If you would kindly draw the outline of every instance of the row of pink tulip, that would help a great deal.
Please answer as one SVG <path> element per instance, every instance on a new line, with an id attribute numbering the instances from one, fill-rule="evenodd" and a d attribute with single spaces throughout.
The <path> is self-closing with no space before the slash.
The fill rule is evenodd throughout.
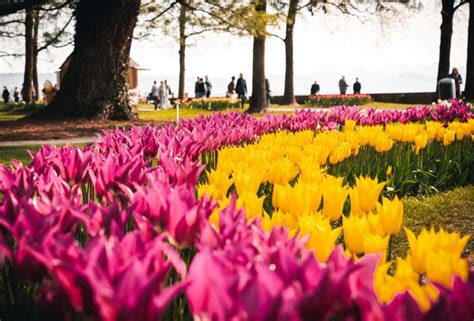
<path id="1" fill-rule="evenodd" d="M 72 310 L 83 317 L 99 320 L 156 320 L 162 317 L 178 294 L 185 293 L 193 316 L 213 320 L 307 320 L 337 318 L 347 320 L 360 318 L 378 320 L 438 319 L 471 320 L 474 306 L 474 279 L 471 275 L 468 284 L 455 279 L 451 292 L 440 287 L 440 299 L 427 313 L 423 313 L 408 293 L 402 293 L 387 306 L 377 302 L 373 288 L 373 271 L 378 258 L 369 257 L 357 263 L 345 258 L 339 249 L 334 252 L 328 264 L 320 264 L 315 257 L 304 250 L 301 242 L 288 238 L 286 231 L 278 230 L 266 235 L 257 221 L 248 226 L 244 215 L 232 205 L 222 212 L 218 232 L 207 220 L 216 206 L 205 198 L 196 200 L 196 184 L 203 167 L 197 160 L 200 155 L 223 146 L 256 140 L 263 133 L 285 129 L 294 130 L 332 128 L 352 118 L 363 124 L 418 120 L 439 117 L 449 122 L 452 118 L 466 119 L 472 116 L 465 104 L 454 104 L 450 109 L 418 107 L 405 111 L 374 111 L 362 112 L 356 108 L 336 108 L 327 113 L 304 111 L 291 116 L 278 115 L 257 119 L 240 113 L 220 114 L 184 121 L 179 126 L 134 128 L 127 132 L 119 130 L 102 133 L 94 144 L 82 148 L 45 146 L 34 155 L 30 165 L 14 164 L 13 168 L 0 166 L 0 266 L 6 271 L 10 265 L 23 282 L 7 293 L 16 293 L 30 287 L 39 289 L 33 294 L 42 310 L 69 318 Z M 199 251 L 191 262 L 187 262 L 178 254 L 192 246 Z M 18 298 L 12 297 L 5 305 L 20 305 Z M 180 276 L 170 284 L 169 275 L 173 270 Z M 9 284 L 8 273 L 4 273 L 2 284 Z"/>

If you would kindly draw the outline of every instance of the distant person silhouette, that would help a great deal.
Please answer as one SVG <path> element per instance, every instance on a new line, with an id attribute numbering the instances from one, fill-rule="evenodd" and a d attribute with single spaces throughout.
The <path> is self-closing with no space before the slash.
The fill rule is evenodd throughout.
<path id="1" fill-rule="evenodd" d="M 266 94 L 267 104 L 267 108 L 270 107 L 271 103 L 271 91 L 269 81 L 268 79 L 265 79 L 265 86 Z"/>
<path id="2" fill-rule="evenodd" d="M 346 81 L 344 76 L 341 76 L 341 79 L 339 81 L 339 86 L 340 94 L 342 95 L 346 95 L 347 88 L 349 87 Z"/>
<path id="3" fill-rule="evenodd" d="M 462 78 L 457 68 L 453 68 L 452 71 L 452 73 L 447 77 L 454 79 L 455 83 L 456 96 L 458 99 L 461 98 L 461 85 L 463 82 Z"/>
<path id="4" fill-rule="evenodd" d="M 154 110 L 156 110 L 158 109 L 159 93 L 159 88 L 156 81 L 154 81 L 152 86 L 150 95 L 151 100 L 153 100 L 154 108 Z"/>
<path id="5" fill-rule="evenodd" d="M 20 97 L 20 93 L 18 89 L 18 87 L 15 87 L 13 95 L 15 103 L 19 103 Z"/>
<path id="6" fill-rule="evenodd" d="M 2 97 L 3 99 L 5 104 L 8 104 L 10 99 L 10 93 L 6 86 L 4 86 L 4 89 L 2 93 Z"/>
<path id="7" fill-rule="evenodd" d="M 247 91 L 247 87 L 245 79 L 244 80 L 243 75 L 241 72 L 239 78 L 237 81 L 236 88 L 236 92 L 238 96 L 239 99 L 241 99 L 241 108 L 243 108 L 246 100 Z"/>
<path id="8" fill-rule="evenodd" d="M 235 91 L 236 87 L 235 82 L 235 78 L 236 77 L 232 76 L 230 81 L 227 87 L 227 97 L 230 98 L 232 103 L 235 102 Z"/>
<path id="9" fill-rule="evenodd" d="M 361 84 L 358 79 L 359 78 L 356 78 L 356 82 L 353 84 L 353 88 L 354 94 L 360 94 L 361 92 Z"/>
<path id="10" fill-rule="evenodd" d="M 212 89 L 212 85 L 207 75 L 205 77 L 205 83 L 204 81 L 206 88 L 206 92 L 205 94 L 207 98 L 209 98 L 211 94 Z"/>
<path id="11" fill-rule="evenodd" d="M 320 90 L 320 86 L 317 82 L 316 80 L 312 85 L 311 88 L 311 96 L 313 96 L 319 94 Z"/>

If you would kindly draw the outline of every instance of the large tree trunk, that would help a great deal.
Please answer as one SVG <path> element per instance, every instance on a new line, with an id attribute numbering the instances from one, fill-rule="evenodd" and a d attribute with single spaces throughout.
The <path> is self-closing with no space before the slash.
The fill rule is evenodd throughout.
<path id="1" fill-rule="evenodd" d="M 123 1 L 113 0 L 82 0 L 77 3 L 75 14 L 76 20 L 75 47 L 71 57 L 70 64 L 62 82 L 61 87 L 54 100 L 45 110 L 46 115 L 58 114 L 75 117 L 101 118 L 115 120 L 128 120 L 134 117 L 129 105 L 128 92 L 128 68 L 129 56 L 133 33 L 136 24 L 140 6 L 140 0 L 127 0 Z"/>
<path id="2" fill-rule="evenodd" d="M 33 51 L 32 62 L 33 67 L 32 73 L 32 77 L 33 85 L 35 92 L 35 99 L 37 100 L 39 99 L 41 95 L 39 89 L 38 71 L 37 67 L 38 61 L 38 35 L 40 18 L 39 13 L 38 11 L 35 11 L 33 27 L 32 50 Z"/>
<path id="3" fill-rule="evenodd" d="M 285 79 L 285 86 L 283 100 L 283 104 L 293 105 L 297 103 L 294 93 L 294 60 L 293 43 L 294 27 L 296 19 L 297 11 L 297 7 L 300 0 L 290 0 L 288 12 L 286 22 L 286 34 L 284 42 L 285 44 L 285 56 L 286 60 Z"/>
<path id="4" fill-rule="evenodd" d="M 464 95 L 466 99 L 474 100 L 474 0 L 471 0 L 469 4 L 470 9 L 469 10 L 469 16 L 468 39 L 467 62 L 466 69 L 466 82 Z"/>
<path id="5" fill-rule="evenodd" d="M 25 13 L 25 58 L 23 86 L 21 92 L 23 99 L 26 103 L 30 103 L 32 99 L 32 89 L 33 67 L 33 33 L 35 10 L 31 9 L 27 9 Z"/>
<path id="6" fill-rule="evenodd" d="M 179 83 L 178 98 L 183 99 L 185 95 L 185 63 L 186 41 L 186 33 L 185 35 L 186 27 L 186 12 L 187 8 L 186 5 L 185 0 L 182 0 L 180 8 L 179 27 L 179 45 L 180 43 L 179 50 Z"/>
<path id="7" fill-rule="evenodd" d="M 440 42 L 439 61 L 438 70 L 437 81 L 448 76 L 449 75 L 450 67 L 451 42 L 453 30 L 454 0 L 442 0 L 442 12 L 441 37 Z"/>
<path id="8" fill-rule="evenodd" d="M 263 111 L 267 106 L 266 92 L 265 75 L 265 52 L 266 30 L 262 30 L 258 34 L 254 36 L 253 47 L 253 63 L 252 86 L 252 94 L 250 102 L 250 106 L 247 112 L 250 113 L 257 113 Z M 256 0 L 256 4 L 255 7 L 257 12 L 266 12 L 266 7 L 267 5 L 266 0 Z"/>

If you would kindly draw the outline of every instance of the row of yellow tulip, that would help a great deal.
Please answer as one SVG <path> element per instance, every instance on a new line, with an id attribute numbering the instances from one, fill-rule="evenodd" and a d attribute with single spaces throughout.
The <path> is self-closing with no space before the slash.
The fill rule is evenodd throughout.
<path id="1" fill-rule="evenodd" d="M 343 178 L 330 175 L 321 167 L 328 163 L 335 164 L 358 153 L 360 146 L 371 146 L 379 152 L 390 151 L 395 141 L 412 144 L 417 153 L 433 140 L 441 141 L 446 145 L 466 137 L 474 138 L 474 121 L 466 123 L 452 122 L 447 128 L 436 122 L 428 122 L 424 124 L 396 124 L 387 126 L 359 127 L 348 121 L 344 130 L 319 133 L 308 131 L 294 133 L 284 132 L 262 136 L 260 142 L 242 147 L 231 147 L 219 151 L 217 167 L 207 174 L 207 183 L 198 187 L 199 196 L 206 194 L 219 202 L 219 207 L 224 208 L 229 202 L 229 193 L 234 189 L 238 196 L 237 206 L 245 208 L 249 221 L 259 217 L 264 229 L 270 230 L 276 226 L 288 228 L 292 234 L 306 239 L 306 246 L 313 251 L 320 261 L 326 262 L 336 243 L 343 242 L 347 253 L 356 257 L 370 253 L 382 253 L 381 262 L 375 277 L 375 285 L 380 301 L 387 302 L 402 290 L 409 290 L 423 308 L 428 309 L 432 300 L 436 298 L 436 291 L 430 282 L 437 282 L 449 288 L 454 275 L 467 279 L 468 269 L 467 261 L 460 257 L 469 236 L 462 237 L 457 233 L 448 233 L 443 230 L 423 232 L 416 238 L 411 231 L 406 230 L 410 245 L 410 252 L 405 259 L 397 258 L 397 268 L 394 275 L 387 274 L 392 262 L 385 263 L 391 237 L 399 232 L 402 226 L 403 204 L 396 196 L 391 200 L 385 197 L 379 202 L 385 183 L 368 177 L 358 177 L 353 187 L 343 183 Z M 218 214 L 215 210 L 210 220 L 218 227 Z"/>

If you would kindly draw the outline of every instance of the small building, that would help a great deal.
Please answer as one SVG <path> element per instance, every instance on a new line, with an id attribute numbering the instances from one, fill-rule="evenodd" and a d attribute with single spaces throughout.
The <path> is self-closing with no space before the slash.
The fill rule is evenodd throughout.
<path id="1" fill-rule="evenodd" d="M 129 94 L 130 101 L 131 105 L 138 105 L 138 70 L 146 70 L 145 68 L 141 68 L 132 58 L 129 58 L 128 78 Z M 71 54 L 64 62 L 56 73 L 57 81 L 57 87 L 60 89 L 61 83 L 68 68 L 71 60 Z"/>

